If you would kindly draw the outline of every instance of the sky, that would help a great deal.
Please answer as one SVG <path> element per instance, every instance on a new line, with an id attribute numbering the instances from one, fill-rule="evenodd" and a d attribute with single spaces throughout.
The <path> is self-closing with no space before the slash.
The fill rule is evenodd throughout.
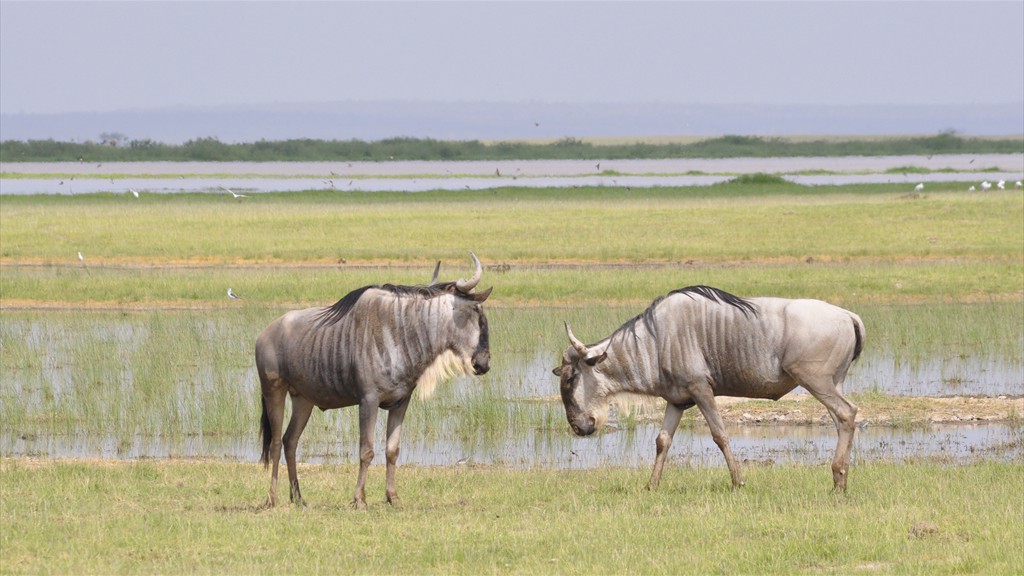
<path id="1" fill-rule="evenodd" d="M 1024 102 L 1024 2 L 585 2 L 162 2 L 4 1 L 0 1 L 0 114 L 34 114 L 265 104 L 395 100 L 459 102 L 658 102 L 715 104 L 938 105 Z"/>

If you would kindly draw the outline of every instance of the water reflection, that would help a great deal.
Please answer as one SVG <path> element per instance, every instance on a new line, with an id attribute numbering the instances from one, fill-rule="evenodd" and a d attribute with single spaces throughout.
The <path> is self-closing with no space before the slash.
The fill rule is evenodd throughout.
<path id="1" fill-rule="evenodd" d="M 649 467 L 653 462 L 658 424 L 640 424 L 633 430 L 607 432 L 590 438 L 576 438 L 566 429 L 528 433 L 495 441 L 450 439 L 442 441 L 419 438 L 403 439 L 400 464 L 447 466 L 471 464 L 497 465 L 515 468 L 582 469 L 598 467 Z M 1024 460 L 1024 426 L 982 424 L 974 425 L 933 425 L 918 429 L 869 428 L 857 430 L 854 443 L 853 463 L 910 461 L 933 458 L 962 463 L 986 460 L 1011 462 Z M 213 458 L 256 463 L 261 453 L 256 435 L 247 438 L 188 436 L 135 436 L 129 439 L 88 436 L 20 436 L 6 431 L 0 434 L 0 454 L 11 456 L 124 459 L 159 458 Z M 836 445 L 836 433 L 830 426 L 729 426 L 727 431 L 733 452 L 739 461 L 772 464 L 824 465 L 830 462 Z M 670 464 L 678 466 L 724 467 L 724 459 L 704 426 L 677 430 L 669 456 Z M 298 455 L 302 462 L 334 464 L 358 462 L 357 434 L 331 440 L 310 441 L 304 437 Z M 375 464 L 383 465 L 383 449 L 375 457 Z"/>

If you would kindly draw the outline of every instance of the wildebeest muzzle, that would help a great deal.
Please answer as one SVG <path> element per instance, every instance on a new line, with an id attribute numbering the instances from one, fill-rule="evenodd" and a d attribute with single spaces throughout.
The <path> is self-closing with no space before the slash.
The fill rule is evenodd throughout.
<path id="1" fill-rule="evenodd" d="M 488 322 L 486 316 L 481 312 L 479 319 L 480 336 L 477 347 L 472 358 L 472 363 L 475 375 L 482 375 L 488 373 L 490 366 L 490 360 L 489 339 Z"/>

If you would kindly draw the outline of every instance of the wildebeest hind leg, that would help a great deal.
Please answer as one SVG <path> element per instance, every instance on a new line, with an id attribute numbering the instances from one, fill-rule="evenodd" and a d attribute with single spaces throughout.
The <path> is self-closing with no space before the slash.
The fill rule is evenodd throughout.
<path id="1" fill-rule="evenodd" d="M 352 507 L 362 510 L 367 508 L 365 498 L 365 483 L 368 469 L 374 456 L 373 443 L 373 436 L 376 425 L 376 421 L 379 404 L 376 400 L 364 399 L 360 402 L 359 409 L 360 443 L 360 466 L 355 494 L 351 503 Z"/>
<path id="2" fill-rule="evenodd" d="M 277 482 L 282 443 L 281 435 L 283 426 L 285 398 L 287 394 L 285 388 L 277 388 L 264 382 L 263 389 L 263 418 L 261 425 L 264 429 L 264 449 L 263 458 L 264 464 L 270 464 L 272 469 L 270 490 L 265 505 L 270 508 L 276 505 L 277 495 Z"/>
<path id="3" fill-rule="evenodd" d="M 298 441 L 307 423 L 313 408 L 313 402 L 301 396 L 292 396 L 292 416 L 283 438 L 285 459 L 288 467 L 290 500 L 294 503 L 303 505 L 297 474 L 296 451 Z"/>
<path id="4" fill-rule="evenodd" d="M 695 400 L 709 427 L 713 439 L 723 454 L 730 472 L 733 489 L 742 487 L 745 483 L 731 450 L 723 421 L 718 411 L 714 397 L 709 391 L 705 394 L 695 395 Z"/>
<path id="5" fill-rule="evenodd" d="M 832 468 L 835 490 L 846 491 L 846 486 L 855 427 L 855 421 L 858 408 L 841 394 L 838 387 L 829 379 L 822 378 L 813 382 L 803 384 L 806 389 L 825 406 L 836 425 L 838 437 L 836 450 L 832 464 Z"/>
<path id="6" fill-rule="evenodd" d="M 410 400 L 407 398 L 399 404 L 390 408 L 387 421 L 386 456 L 386 493 L 387 501 L 393 505 L 398 504 L 396 481 L 397 461 L 400 449 L 400 436 L 402 423 Z"/>
<path id="7" fill-rule="evenodd" d="M 658 487 L 672 439 L 680 421 L 683 412 L 688 406 L 680 406 L 669 403 L 667 407 L 662 427 L 656 439 L 656 456 L 653 471 L 648 486 L 648 490 L 653 490 Z"/>

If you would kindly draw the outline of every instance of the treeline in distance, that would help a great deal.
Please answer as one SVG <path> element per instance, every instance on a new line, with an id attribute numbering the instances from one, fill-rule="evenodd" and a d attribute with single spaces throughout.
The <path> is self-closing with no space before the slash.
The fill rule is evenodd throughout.
<path id="1" fill-rule="evenodd" d="M 841 140 L 837 138 L 808 141 L 770 137 L 726 136 L 685 143 L 653 143 L 597 144 L 568 137 L 551 143 L 513 141 L 486 143 L 474 140 L 457 141 L 411 138 L 395 138 L 376 141 L 299 139 L 245 143 L 224 143 L 215 138 L 198 138 L 179 144 L 167 144 L 146 140 L 132 140 L 116 145 L 110 143 L 43 140 L 16 141 L 10 140 L 0 142 L 0 162 L 117 161 L 368 161 L 411 160 L 445 161 L 470 160 L 636 159 L 902 155 L 1024 153 L 1024 138 L 964 138 L 950 131 L 931 136 Z"/>

